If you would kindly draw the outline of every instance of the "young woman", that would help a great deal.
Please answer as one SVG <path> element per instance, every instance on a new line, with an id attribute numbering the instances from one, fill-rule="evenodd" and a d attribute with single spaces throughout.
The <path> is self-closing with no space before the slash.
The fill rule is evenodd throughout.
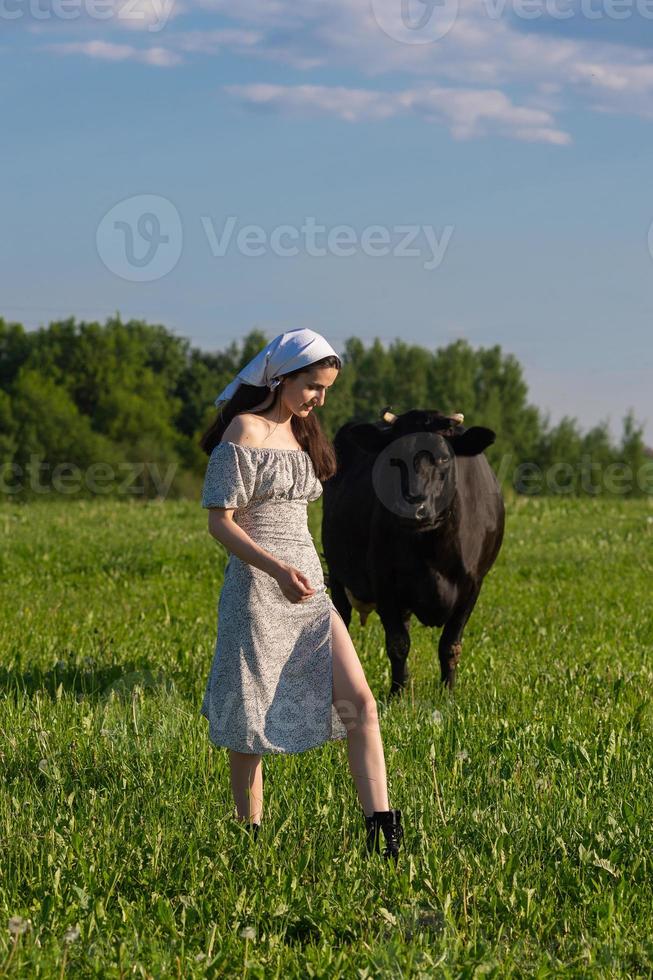
<path id="1" fill-rule="evenodd" d="M 209 510 L 209 531 L 230 553 L 218 606 L 218 630 L 214 656 L 201 710 L 209 723 L 209 741 L 229 749 L 232 789 L 238 817 L 257 836 L 263 812 L 262 755 L 301 752 L 332 739 L 346 739 L 349 764 L 364 815 L 368 851 L 380 851 L 379 831 L 385 836 L 384 857 L 396 860 L 403 835 L 400 810 L 389 808 L 384 754 L 375 702 L 346 626 L 327 592 L 321 565 L 307 524 L 307 503 L 320 498 L 323 482 L 336 472 L 336 454 L 315 417 L 342 368 L 338 355 L 321 335 L 302 328 L 281 334 L 256 355 L 215 400 L 226 403 L 199 443 L 209 456 L 201 504 Z"/>

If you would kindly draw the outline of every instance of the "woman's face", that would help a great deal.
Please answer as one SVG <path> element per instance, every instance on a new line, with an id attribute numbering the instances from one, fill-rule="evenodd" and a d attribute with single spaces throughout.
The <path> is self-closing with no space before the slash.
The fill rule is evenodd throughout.
<path id="1" fill-rule="evenodd" d="M 325 402 L 326 392 L 334 383 L 338 374 L 338 369 L 329 367 L 310 368 L 310 369 L 284 381 L 283 386 L 285 400 L 291 410 L 300 417 L 307 417 L 314 409 L 322 406 Z"/>

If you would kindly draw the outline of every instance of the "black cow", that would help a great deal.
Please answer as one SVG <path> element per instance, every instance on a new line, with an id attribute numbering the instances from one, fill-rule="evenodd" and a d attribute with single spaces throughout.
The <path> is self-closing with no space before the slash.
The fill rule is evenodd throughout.
<path id="1" fill-rule="evenodd" d="M 463 631 L 478 597 L 484 577 L 496 559 L 504 534 L 504 505 L 498 481 L 482 451 L 495 441 L 495 432 L 477 425 L 466 429 L 453 418 L 434 411 L 412 410 L 398 417 L 386 412 L 384 422 L 348 422 L 337 431 L 333 444 L 338 458 L 338 472 L 324 483 L 322 539 L 332 600 L 348 627 L 353 606 L 360 611 L 363 624 L 370 610 L 376 609 L 383 624 L 392 671 L 391 696 L 402 692 L 407 680 L 406 662 L 410 647 L 409 622 L 412 613 L 427 627 L 444 627 L 438 644 L 442 683 L 452 688 L 462 647 Z"/>

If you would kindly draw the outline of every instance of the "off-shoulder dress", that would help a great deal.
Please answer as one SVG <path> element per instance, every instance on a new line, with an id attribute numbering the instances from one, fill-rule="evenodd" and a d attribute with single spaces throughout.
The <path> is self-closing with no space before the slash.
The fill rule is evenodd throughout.
<path id="1" fill-rule="evenodd" d="M 297 753 L 346 736 L 347 731 L 332 702 L 332 615 L 339 615 L 327 591 L 321 564 L 308 526 L 307 503 L 319 498 L 323 491 L 307 450 L 249 447 L 223 440 L 215 446 L 208 461 L 202 496 L 202 506 L 236 508 L 234 519 L 262 548 L 303 571 L 316 591 L 310 599 L 292 604 L 272 576 L 230 553 L 217 606 L 217 635 L 213 659 L 200 712 L 209 722 L 208 737 L 213 744 L 246 753 Z"/>

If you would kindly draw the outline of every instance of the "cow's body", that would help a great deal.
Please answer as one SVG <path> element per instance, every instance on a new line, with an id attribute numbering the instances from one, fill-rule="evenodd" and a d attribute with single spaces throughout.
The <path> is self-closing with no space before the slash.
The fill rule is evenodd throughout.
<path id="1" fill-rule="evenodd" d="M 483 578 L 493 563 L 501 546 L 504 526 L 504 510 L 500 486 L 482 451 L 495 437 L 488 429 L 454 427 L 438 413 L 412 412 L 398 418 L 393 425 L 348 423 L 337 432 L 334 444 L 338 457 L 338 473 L 325 483 L 322 539 L 333 601 L 348 626 L 352 607 L 360 609 L 362 623 L 373 608 L 379 614 L 385 631 L 387 652 L 392 666 L 391 695 L 402 690 L 406 682 L 406 661 L 410 646 L 409 623 L 413 613 L 424 626 L 443 627 L 439 648 L 442 681 L 452 687 L 461 650 L 463 630 L 480 592 Z M 456 454 L 475 450 L 473 455 Z"/>

